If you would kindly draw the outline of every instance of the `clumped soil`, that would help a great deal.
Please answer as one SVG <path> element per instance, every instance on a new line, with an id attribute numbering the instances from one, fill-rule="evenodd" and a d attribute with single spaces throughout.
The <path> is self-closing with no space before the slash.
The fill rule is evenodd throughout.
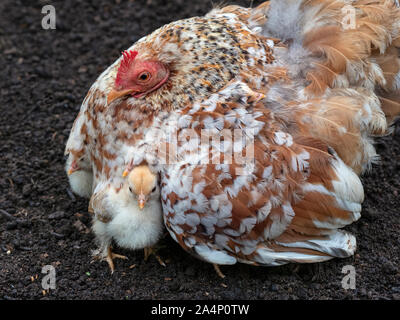
<path id="1" fill-rule="evenodd" d="M 158 252 L 167 262 L 167 267 L 161 267 L 153 256 L 144 263 L 143 252 L 115 251 L 129 256 L 129 260 L 116 262 L 116 271 L 112 276 L 105 262 L 91 263 L 90 251 L 95 248 L 94 238 L 90 230 L 91 219 L 87 209 L 88 201 L 71 194 L 64 170 L 64 148 L 71 127 L 86 93 L 99 74 L 119 56 L 121 52 L 144 35 L 173 20 L 204 14 L 212 8 L 212 1 L 157 0 L 113 1 L 99 0 L 85 1 L 67 0 L 51 1 L 57 12 L 57 30 L 45 30 L 41 29 L 42 6 L 50 2 L 44 1 L 1 0 L 0 5 L 0 142 L 0 299 L 400 299 L 399 238 L 400 199 L 400 129 L 398 125 L 392 135 L 377 140 L 377 148 L 383 160 L 363 180 L 366 193 L 362 218 L 347 229 L 357 235 L 358 247 L 356 256 L 346 259 L 337 259 L 317 265 L 290 265 L 272 268 L 241 265 L 221 267 L 227 277 L 223 280 L 216 275 L 211 265 L 199 261 L 187 254 L 167 235 L 161 242 L 163 248 Z M 41 283 L 44 276 L 41 272 L 44 265 L 53 265 L 56 269 L 56 289 L 43 293 Z M 356 290 L 344 290 L 341 285 L 342 269 L 346 265 L 354 265 L 356 272 Z M 230 1 L 248 6 L 251 1 Z"/>

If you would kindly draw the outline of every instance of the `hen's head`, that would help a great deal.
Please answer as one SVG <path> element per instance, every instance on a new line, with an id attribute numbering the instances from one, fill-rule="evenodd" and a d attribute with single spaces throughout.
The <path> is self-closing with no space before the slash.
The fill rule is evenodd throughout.
<path id="1" fill-rule="evenodd" d="M 240 23 L 224 17 L 196 17 L 171 23 L 157 30 L 148 36 L 140 40 L 128 50 L 124 52 L 117 68 L 115 80 L 107 98 L 108 104 L 114 101 L 128 99 L 127 103 L 133 107 L 146 107 L 155 110 L 175 109 L 184 107 L 189 103 L 195 100 L 208 98 L 211 94 L 218 91 L 239 74 L 242 67 L 247 65 L 247 61 L 250 55 L 245 49 L 254 39 L 248 36 L 244 39 L 240 38 Z"/>
<path id="2" fill-rule="evenodd" d="M 169 75 L 169 68 L 161 62 L 156 60 L 135 60 L 138 53 L 137 51 L 125 51 L 123 54 L 123 58 L 120 65 L 115 82 L 115 88 L 108 94 L 108 103 L 120 97 L 127 96 L 131 96 L 135 98 L 140 98 L 162 86 L 168 79 Z"/>

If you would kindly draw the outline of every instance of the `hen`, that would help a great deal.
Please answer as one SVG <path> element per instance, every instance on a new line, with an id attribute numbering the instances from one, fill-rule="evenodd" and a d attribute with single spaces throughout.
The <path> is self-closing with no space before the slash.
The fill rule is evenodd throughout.
<path id="1" fill-rule="evenodd" d="M 273 266 L 294 262 L 304 263 L 325 261 L 335 257 L 347 257 L 355 253 L 356 237 L 340 229 L 359 219 L 364 195 L 358 175 L 366 171 L 378 158 L 371 138 L 389 133 L 388 128 L 400 113 L 400 12 L 395 1 L 364 0 L 352 1 L 316 0 L 273 0 L 253 9 L 233 6 L 213 10 L 204 17 L 197 17 L 170 23 L 138 41 L 99 77 L 90 90 L 83 103 L 70 135 L 67 152 L 82 155 L 91 163 L 93 174 L 93 187 L 108 194 L 120 194 L 127 171 L 138 165 L 147 164 L 161 175 L 161 197 L 165 224 L 170 234 L 185 250 L 214 265 L 242 263 Z M 116 197 L 113 204 L 117 207 L 120 200 Z"/>

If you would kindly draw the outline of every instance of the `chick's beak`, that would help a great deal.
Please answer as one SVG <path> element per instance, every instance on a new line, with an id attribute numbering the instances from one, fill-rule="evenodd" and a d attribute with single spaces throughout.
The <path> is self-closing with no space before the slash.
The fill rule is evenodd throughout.
<path id="1" fill-rule="evenodd" d="M 109 93 L 107 97 L 107 104 L 109 104 L 113 102 L 113 101 L 117 99 L 128 95 L 134 92 L 134 90 L 130 89 L 118 91 L 114 89 L 112 89 Z"/>
<path id="2" fill-rule="evenodd" d="M 123 172 L 122 177 L 126 178 L 125 177 L 127 176 L 128 176 L 128 175 L 130 171 L 131 170 L 125 169 Z"/>
<path id="3" fill-rule="evenodd" d="M 144 194 L 142 193 L 140 193 L 138 197 L 139 208 L 142 210 L 144 207 L 146 203 L 146 198 Z"/>

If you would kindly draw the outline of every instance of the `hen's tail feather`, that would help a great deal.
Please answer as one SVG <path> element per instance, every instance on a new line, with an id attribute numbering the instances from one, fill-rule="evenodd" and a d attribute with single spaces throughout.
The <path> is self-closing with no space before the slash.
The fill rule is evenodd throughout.
<path id="1" fill-rule="evenodd" d="M 262 34 L 268 37 L 276 37 L 288 42 L 289 50 L 299 59 L 303 59 L 302 74 L 306 74 L 306 78 L 309 82 L 305 92 L 311 95 L 322 95 L 326 89 L 343 86 L 362 87 L 373 90 L 377 86 L 385 87 L 392 76 L 386 73 L 385 68 L 394 68 L 399 67 L 399 63 L 387 63 L 387 60 L 397 59 L 395 53 L 400 43 L 400 9 L 396 8 L 395 1 L 378 0 L 374 1 L 355 1 L 350 4 L 344 1 L 326 0 L 305 0 L 301 1 L 285 0 L 272 0 L 266 13 L 268 19 L 262 27 Z M 308 53 L 299 51 L 299 47 L 303 47 Z M 300 54 L 306 54 L 301 58 Z"/>
<path id="2" fill-rule="evenodd" d="M 377 97 L 363 96 L 362 93 L 355 90 L 341 90 L 335 89 L 330 92 L 331 96 L 321 99 L 313 99 L 303 103 L 299 103 L 291 107 L 292 111 L 291 116 L 296 124 L 291 130 L 291 132 L 297 140 L 303 137 L 311 137 L 322 141 L 334 149 L 345 163 L 358 173 L 365 171 L 376 159 L 377 155 L 371 141 L 368 137 L 372 135 L 380 135 L 386 132 L 386 119 L 379 105 L 379 101 Z"/>
<path id="3" fill-rule="evenodd" d="M 336 257 L 343 258 L 353 255 L 356 249 L 356 240 L 354 236 L 347 232 L 341 230 L 337 230 L 323 236 L 311 236 L 305 237 L 297 234 L 293 231 L 289 231 L 276 240 L 266 244 L 260 244 L 254 254 L 254 261 L 260 264 L 276 266 L 291 263 L 313 263 L 326 261 Z"/>
<path id="4" fill-rule="evenodd" d="M 386 116 L 387 121 L 389 125 L 393 124 L 394 123 L 396 119 L 400 118 L 400 90 L 396 91 L 398 92 L 392 92 L 394 93 L 385 96 L 385 97 L 381 96 L 379 97 L 381 101 L 381 107 Z"/>
<path id="5" fill-rule="evenodd" d="M 280 265 L 293 262 L 298 263 L 311 263 L 325 261 L 337 257 L 342 258 L 352 256 L 356 249 L 356 240 L 354 236 L 347 232 L 339 229 L 352 223 L 360 218 L 361 204 L 364 194 L 360 180 L 340 159 L 333 159 L 332 164 L 335 172 L 331 173 L 333 181 L 329 182 L 319 178 L 320 174 L 314 171 L 315 177 L 309 179 L 309 184 L 304 186 L 305 197 L 300 202 L 293 205 L 295 214 L 287 230 L 276 239 L 259 244 L 252 260 L 263 265 Z"/>
<path id="6" fill-rule="evenodd" d="M 345 74 L 349 80 L 351 85 L 368 87 L 372 89 L 376 86 L 385 86 L 387 78 L 380 68 L 379 59 L 384 60 L 394 51 L 389 50 L 392 40 L 397 31 L 393 30 L 396 22 L 400 17 L 400 11 L 387 1 L 376 1 L 372 4 L 359 1 L 354 2 L 354 8 L 358 10 L 355 19 L 355 27 L 344 29 L 340 22 L 343 18 L 344 2 L 340 11 L 335 12 L 339 21 L 334 24 L 322 26 L 304 34 L 304 46 L 316 55 L 322 55 L 326 58 L 322 67 L 317 67 L 308 73 L 308 79 L 312 82 L 307 89 L 311 94 L 322 94 L 326 88 L 334 86 L 335 74 Z M 325 72 L 328 67 L 332 72 Z M 325 14 L 323 9 L 321 15 Z"/>
<path id="7" fill-rule="evenodd" d="M 364 198 L 363 188 L 361 182 L 356 174 L 338 158 L 336 154 L 332 153 L 330 167 L 325 166 L 325 170 L 310 164 L 311 175 L 302 188 L 304 195 L 300 201 L 292 204 L 294 215 L 287 229 L 275 239 L 259 243 L 255 251 L 247 262 L 255 261 L 257 264 L 275 266 L 290 263 L 311 263 L 325 261 L 337 257 L 343 258 L 353 255 L 356 249 L 356 241 L 354 236 L 347 232 L 340 229 L 360 219 L 361 205 Z M 325 145 L 315 145 L 315 148 L 325 150 Z M 310 145 L 312 140 L 303 138 L 306 143 Z M 246 258 L 240 261 L 246 263 Z"/>
<path id="8" fill-rule="evenodd" d="M 287 91 L 279 96 L 285 101 L 282 108 L 273 111 L 295 125 L 290 133 L 296 137 L 305 136 L 321 139 L 335 150 L 348 166 L 358 173 L 366 171 L 378 158 L 371 138 L 386 134 L 388 127 L 400 113 L 400 56 L 400 10 L 395 5 L 395 1 L 373 0 L 355 0 L 350 5 L 344 1 L 326 0 L 272 0 L 266 13 L 268 19 L 262 27 L 262 34 L 268 37 L 277 37 L 286 43 L 287 47 L 274 52 L 287 68 L 293 82 L 299 84 L 305 77 L 308 82 L 302 82 L 305 94 L 295 95 L 301 90 L 286 85 Z M 349 28 L 343 25 L 346 14 L 350 9 L 354 9 L 355 19 L 353 27 Z M 270 88 L 266 95 L 272 102 L 278 91 Z"/>

